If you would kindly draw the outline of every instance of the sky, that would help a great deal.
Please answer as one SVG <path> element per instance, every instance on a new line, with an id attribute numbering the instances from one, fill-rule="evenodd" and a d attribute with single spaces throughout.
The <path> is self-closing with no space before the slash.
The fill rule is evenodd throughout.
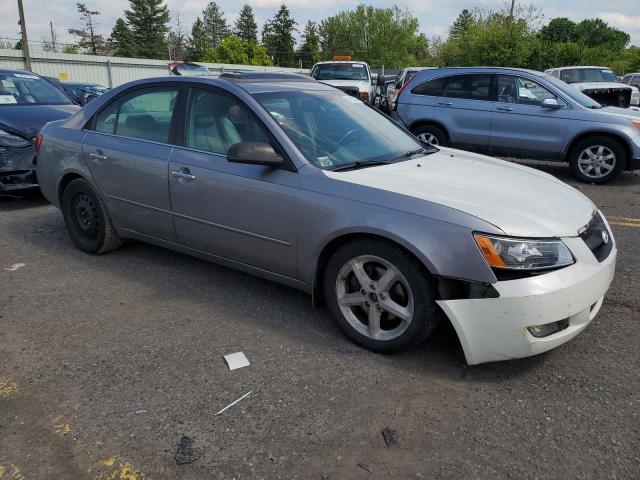
<path id="1" fill-rule="evenodd" d="M 421 31 L 429 37 L 436 35 L 446 35 L 448 28 L 462 9 L 467 8 L 501 9 L 506 6 L 506 0 L 451 0 L 447 1 L 423 0 L 375 0 L 371 1 L 345 0 L 286 0 L 286 4 L 289 8 L 301 31 L 307 20 L 320 20 L 341 10 L 353 8 L 360 3 L 370 4 L 379 7 L 387 7 L 396 4 L 402 8 L 406 7 L 419 19 Z M 640 11 L 637 7 L 637 0 L 575 0 L 532 0 L 518 4 L 532 4 L 544 14 L 543 24 L 552 18 L 563 16 L 576 20 L 598 17 L 630 34 L 632 44 L 640 45 Z M 50 37 L 49 21 L 52 21 L 59 42 L 71 41 L 72 37 L 67 33 L 67 29 L 81 26 L 75 6 L 76 0 L 23 0 L 29 40 L 40 40 Z M 102 12 L 97 18 L 97 31 L 108 37 L 116 20 L 128 8 L 129 0 L 85 0 L 87 7 Z M 167 0 L 174 26 L 177 15 L 189 30 L 194 19 L 200 15 L 209 0 Z M 17 0 L 2 0 L 2 15 L 0 19 L 0 37 L 17 38 L 19 30 Z M 273 16 L 283 0 L 244 0 L 252 6 L 259 26 L 267 19 Z M 243 0 L 221 0 L 217 1 L 231 25 L 235 22 Z"/>

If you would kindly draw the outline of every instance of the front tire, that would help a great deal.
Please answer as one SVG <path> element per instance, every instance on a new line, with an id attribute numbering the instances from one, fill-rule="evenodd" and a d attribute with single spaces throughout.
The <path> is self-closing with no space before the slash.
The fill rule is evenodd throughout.
<path id="1" fill-rule="evenodd" d="M 616 179 L 622 174 L 627 163 L 627 155 L 623 146 L 616 140 L 608 137 L 600 136 L 595 136 L 581 141 L 572 148 L 569 157 L 569 163 L 572 174 L 578 180 L 585 183 L 604 184 Z"/>
<path id="2" fill-rule="evenodd" d="M 124 242 L 114 228 L 109 214 L 103 201 L 90 184 L 85 179 L 75 179 L 68 184 L 62 193 L 61 206 L 65 223 L 72 240 L 83 251 L 92 254 L 101 254 L 117 248 Z"/>
<path id="3" fill-rule="evenodd" d="M 328 262 L 323 281 L 323 288 L 329 309 L 338 325 L 349 338 L 360 346 L 379 353 L 389 353 L 403 351 L 422 343 L 433 331 L 438 322 L 433 283 L 427 271 L 415 258 L 399 247 L 385 241 L 364 239 L 347 243 L 338 250 Z"/>
<path id="4" fill-rule="evenodd" d="M 413 130 L 413 134 L 421 141 L 430 145 L 447 147 L 449 144 L 448 138 L 445 132 L 441 128 L 434 125 L 422 125 Z"/>

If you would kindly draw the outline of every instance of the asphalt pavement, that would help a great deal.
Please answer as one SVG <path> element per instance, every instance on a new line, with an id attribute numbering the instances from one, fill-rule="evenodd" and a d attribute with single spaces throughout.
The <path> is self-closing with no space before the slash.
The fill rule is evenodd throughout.
<path id="1" fill-rule="evenodd" d="M 0 197 L 0 480 L 286 479 L 640 479 L 640 175 L 630 174 L 607 186 L 580 185 L 570 180 L 565 165 L 534 164 L 580 188 L 610 219 L 619 250 L 616 278 L 599 315 L 584 333 L 560 348 L 534 358 L 467 367 L 455 334 L 445 324 L 425 345 L 404 354 L 381 356 L 352 345 L 332 322 L 326 310 L 313 310 L 309 297 L 297 291 L 189 257 L 133 241 L 102 257 L 86 255 L 72 245 L 59 212 L 36 193 Z M 231 372 L 222 355 L 242 351 L 251 365 Z M 395 431 L 397 443 L 388 447 L 382 433 L 385 427 Z M 215 414 L 250 391 L 249 395 L 222 413 Z"/>

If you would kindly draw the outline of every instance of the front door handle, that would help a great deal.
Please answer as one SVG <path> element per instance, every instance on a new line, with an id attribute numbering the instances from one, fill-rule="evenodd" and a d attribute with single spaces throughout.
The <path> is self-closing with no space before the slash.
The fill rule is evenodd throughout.
<path id="1" fill-rule="evenodd" d="M 512 112 L 513 110 L 513 108 L 511 107 L 496 107 L 496 110 L 507 112 Z"/>
<path id="2" fill-rule="evenodd" d="M 440 106 L 451 106 L 454 104 L 451 102 L 438 102 L 437 105 Z"/>
<path id="3" fill-rule="evenodd" d="M 196 179 L 196 176 L 191 174 L 189 169 L 184 167 L 179 170 L 172 170 L 171 173 L 172 176 L 177 178 L 191 181 Z"/>

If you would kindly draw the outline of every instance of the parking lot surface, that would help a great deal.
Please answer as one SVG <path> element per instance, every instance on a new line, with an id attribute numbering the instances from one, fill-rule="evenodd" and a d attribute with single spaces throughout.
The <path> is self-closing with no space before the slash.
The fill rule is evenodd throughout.
<path id="1" fill-rule="evenodd" d="M 326 310 L 313 310 L 309 297 L 294 290 L 160 248 L 133 242 L 108 255 L 88 256 L 73 247 L 59 212 L 37 194 L 0 197 L 0 480 L 56 479 L 91 480 L 294 478 L 309 479 L 411 478 L 442 479 L 640 479 L 640 297 L 640 175 L 628 174 L 606 186 L 578 185 L 569 179 L 566 166 L 534 164 L 582 189 L 609 217 L 619 248 L 617 275 L 599 315 L 585 332 L 561 348 L 533 358 L 468 367 L 452 329 L 443 327 L 424 345 L 405 354 L 381 356 L 352 345 L 333 323 Z M 252 365 L 230 372 L 222 355 L 243 351 Z M 386 427 L 397 431 L 397 445 L 387 447 L 381 431 Z M 184 448 L 176 458 L 177 446 L 185 435 L 192 441 L 192 449 Z M 248 396 L 219 415 L 215 413 L 248 392 Z"/>

